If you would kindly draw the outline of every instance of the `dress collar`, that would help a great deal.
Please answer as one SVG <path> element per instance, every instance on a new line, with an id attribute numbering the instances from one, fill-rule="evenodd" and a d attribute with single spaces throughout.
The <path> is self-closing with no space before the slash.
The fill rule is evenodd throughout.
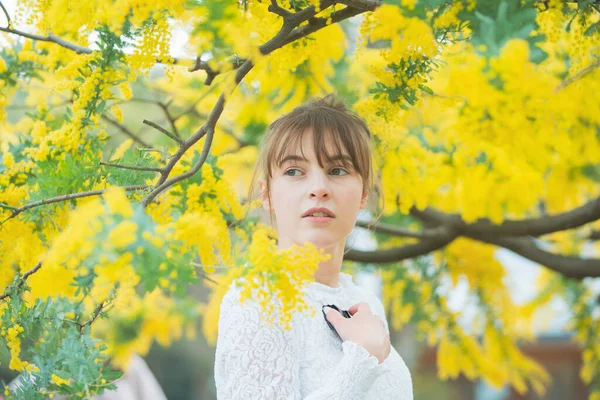
<path id="1" fill-rule="evenodd" d="M 331 287 L 327 285 L 317 282 L 312 282 L 308 284 L 308 290 L 314 292 L 329 293 L 334 294 L 338 294 L 346 290 L 353 285 L 353 281 L 352 276 L 344 272 L 340 272 L 339 277 L 339 287 Z"/>

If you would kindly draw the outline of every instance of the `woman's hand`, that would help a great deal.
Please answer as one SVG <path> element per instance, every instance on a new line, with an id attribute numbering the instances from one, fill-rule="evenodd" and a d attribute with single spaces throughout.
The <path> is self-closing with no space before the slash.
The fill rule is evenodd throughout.
<path id="1" fill-rule="evenodd" d="M 364 347 L 369 353 L 377 358 L 380 364 L 386 359 L 390 352 L 390 339 L 389 334 L 386 329 L 384 321 L 378 316 L 372 313 L 369 304 L 365 302 L 361 302 L 352 306 L 348 311 L 353 316 L 350 318 L 344 318 L 337 310 L 329 308 L 326 314 L 326 318 L 334 327 L 343 341 L 349 340 Z"/>

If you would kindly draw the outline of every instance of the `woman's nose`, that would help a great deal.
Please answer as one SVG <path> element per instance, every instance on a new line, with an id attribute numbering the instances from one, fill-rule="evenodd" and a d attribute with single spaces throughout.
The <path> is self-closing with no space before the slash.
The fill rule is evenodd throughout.
<path id="1" fill-rule="evenodd" d="M 316 174 L 313 178 L 312 186 L 310 192 L 310 197 L 313 198 L 315 197 L 319 199 L 323 198 L 327 198 L 331 197 L 331 193 L 327 185 L 327 179 L 321 174 Z"/>
<path id="2" fill-rule="evenodd" d="M 320 188 L 318 189 L 312 190 L 310 196 L 311 198 L 315 197 L 320 199 L 321 198 L 328 198 L 330 197 L 330 193 L 328 189 L 324 188 Z"/>

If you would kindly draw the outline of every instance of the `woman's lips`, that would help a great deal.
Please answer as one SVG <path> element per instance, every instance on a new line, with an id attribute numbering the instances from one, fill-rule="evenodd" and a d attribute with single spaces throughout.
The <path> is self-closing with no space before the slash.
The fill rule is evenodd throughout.
<path id="1" fill-rule="evenodd" d="M 315 223 L 322 224 L 330 222 L 330 221 L 334 219 L 332 217 L 312 216 L 308 216 L 303 218 L 311 222 Z"/>

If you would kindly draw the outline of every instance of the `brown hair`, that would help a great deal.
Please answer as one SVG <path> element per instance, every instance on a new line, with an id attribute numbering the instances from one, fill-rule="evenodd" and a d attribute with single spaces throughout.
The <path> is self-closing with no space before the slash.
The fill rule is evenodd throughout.
<path id="1" fill-rule="evenodd" d="M 309 129 L 312 131 L 313 149 L 320 167 L 324 166 L 323 160 L 327 161 L 336 156 L 343 154 L 343 149 L 347 152 L 357 173 L 362 177 L 363 185 L 363 192 L 373 192 L 374 196 L 369 195 L 370 200 L 374 198 L 383 200 L 379 178 L 373 172 L 373 164 L 372 157 L 374 152 L 371 134 L 366 124 L 358 115 L 347 109 L 344 103 L 333 94 L 329 94 L 324 97 L 315 99 L 295 108 L 290 112 L 280 117 L 270 125 L 267 132 L 262 138 L 259 146 L 260 152 L 256 168 L 252 178 L 247 198 L 247 205 L 252 204 L 258 173 L 265 179 L 267 192 L 271 203 L 270 187 L 273 165 L 279 167 L 282 161 L 290 152 L 299 147 L 303 154 L 301 143 L 303 133 Z M 325 146 L 326 135 L 330 135 L 333 139 L 335 154 L 327 154 Z M 340 159 L 345 168 L 349 168 L 348 162 L 344 159 Z M 270 213 L 272 225 L 272 211 Z M 375 219 L 379 218 L 379 213 Z"/>

